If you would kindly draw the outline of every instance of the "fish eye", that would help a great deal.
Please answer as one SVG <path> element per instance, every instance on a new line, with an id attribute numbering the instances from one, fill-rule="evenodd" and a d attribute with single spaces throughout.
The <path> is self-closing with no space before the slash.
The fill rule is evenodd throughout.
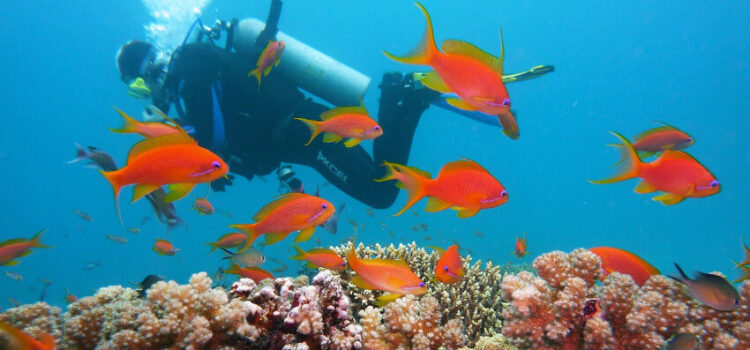
<path id="1" fill-rule="evenodd" d="M 380 130 L 380 127 L 379 126 L 375 126 L 374 129 L 375 130 Z"/>
<path id="2" fill-rule="evenodd" d="M 327 209 L 328 205 L 327 207 L 327 203 L 326 205 L 325 203 L 321 205 L 322 209 Z"/>
<path id="3" fill-rule="evenodd" d="M 500 195 L 504 198 L 504 197 L 508 197 L 506 196 L 508 195 L 506 190 L 503 190 Z"/>
<path id="4" fill-rule="evenodd" d="M 444 270 L 446 273 L 449 269 L 448 266 L 444 266 Z"/>
<path id="5" fill-rule="evenodd" d="M 427 285 L 423 282 L 420 282 L 419 285 L 419 287 L 424 287 Z"/>
<path id="6" fill-rule="evenodd" d="M 218 169 L 219 167 L 220 169 L 221 165 L 218 161 L 213 161 L 212 164 L 213 167 Z"/>
<path id="7" fill-rule="evenodd" d="M 713 180 L 710 184 L 711 187 L 715 188 L 719 186 L 719 182 L 717 180 Z"/>
<path id="8" fill-rule="evenodd" d="M 511 102 L 509 98 L 505 98 L 502 103 L 502 105 L 506 107 L 510 106 Z"/>

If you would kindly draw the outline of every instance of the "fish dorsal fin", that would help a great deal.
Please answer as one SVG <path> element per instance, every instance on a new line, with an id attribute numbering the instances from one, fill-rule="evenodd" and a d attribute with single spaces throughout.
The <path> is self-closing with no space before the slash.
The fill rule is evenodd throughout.
<path id="1" fill-rule="evenodd" d="M 666 131 L 675 130 L 679 131 L 680 130 L 676 128 L 668 125 L 664 125 L 664 126 L 659 127 L 644 131 L 644 132 L 640 133 L 633 137 L 633 141 L 638 141 L 655 134 Z"/>
<path id="2" fill-rule="evenodd" d="M 322 113 L 320 117 L 322 121 L 328 120 L 334 117 L 346 114 L 355 114 L 369 116 L 368 112 L 363 105 L 359 106 L 337 107 Z"/>
<path id="3" fill-rule="evenodd" d="M 411 269 L 410 267 L 403 258 L 399 258 L 401 259 L 374 259 L 362 260 L 362 262 L 369 263 L 371 263 L 379 265 L 383 265 L 394 266 L 402 268 Z"/>
<path id="4" fill-rule="evenodd" d="M 445 172 L 449 172 L 461 170 L 472 170 L 484 172 L 488 172 L 487 170 L 473 160 L 465 159 L 455 161 L 445 164 L 441 170 L 441 173 Z"/>
<path id="5" fill-rule="evenodd" d="M 190 145 L 197 145 L 196 141 L 183 131 L 179 133 L 169 134 L 157 137 L 145 139 L 137 143 L 131 148 L 126 161 L 129 163 L 133 160 L 150 151 L 166 146 L 183 144 Z"/>
<path id="6" fill-rule="evenodd" d="M 278 196 L 271 202 L 267 204 L 257 212 L 253 218 L 257 223 L 267 216 L 272 212 L 277 209 L 284 204 L 290 201 L 306 196 L 305 194 L 301 193 L 291 192 L 293 193 L 283 194 Z"/>
<path id="7" fill-rule="evenodd" d="M 306 253 L 311 254 L 333 254 L 337 255 L 336 252 L 328 248 L 315 248 L 311 249 Z"/>
<path id="8" fill-rule="evenodd" d="M 665 150 L 661 157 L 659 158 L 664 159 L 679 159 L 690 160 L 699 163 L 697 160 L 687 153 L 682 151 L 672 150 Z"/>
<path id="9" fill-rule="evenodd" d="M 433 249 L 440 253 L 441 255 L 445 253 L 445 250 L 444 249 L 437 246 L 430 245 L 432 246 L 428 246 L 428 247 Z"/>
<path id="10" fill-rule="evenodd" d="M 445 53 L 459 55 L 475 59 L 481 62 L 499 74 L 502 74 L 502 59 L 494 56 L 467 42 L 459 40 L 448 39 L 443 42 L 441 48 Z"/>

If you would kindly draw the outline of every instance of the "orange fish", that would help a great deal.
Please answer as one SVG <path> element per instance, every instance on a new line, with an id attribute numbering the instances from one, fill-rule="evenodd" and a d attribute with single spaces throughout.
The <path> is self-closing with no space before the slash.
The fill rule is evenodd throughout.
<path id="1" fill-rule="evenodd" d="M 688 147 L 694 143 L 694 139 L 689 135 L 673 126 L 661 123 L 663 126 L 648 130 L 635 136 L 632 145 L 639 157 L 644 158 L 666 150 L 680 150 Z M 623 144 L 611 144 L 611 146 L 618 147 L 623 147 Z M 625 153 L 622 158 L 615 166 L 625 160 Z"/>
<path id="2" fill-rule="evenodd" d="M 653 198 L 653 200 L 660 201 L 666 205 L 673 205 L 682 201 L 686 198 L 695 198 L 713 195 L 720 191 L 720 185 L 716 178 L 703 166 L 695 159 L 688 154 L 681 151 L 667 150 L 653 162 L 645 163 L 641 161 L 631 143 L 619 133 L 611 132 L 623 142 L 626 160 L 619 171 L 613 177 L 602 180 L 588 180 L 595 184 L 609 184 L 637 177 L 643 179 L 635 188 L 636 193 L 651 193 L 656 191 L 667 192 Z"/>
<path id="3" fill-rule="evenodd" d="M 164 197 L 164 202 L 173 202 L 187 195 L 193 188 L 195 184 L 209 182 L 225 175 L 228 171 L 228 167 L 222 159 L 212 152 L 200 146 L 181 128 L 179 133 L 144 139 L 133 146 L 128 154 L 127 165 L 117 170 L 111 171 L 100 171 L 113 186 L 118 217 L 122 224 L 122 219 L 119 207 L 119 197 L 121 189 L 126 185 L 135 184 L 133 202 L 158 189 L 161 185 L 170 184 L 169 188 L 171 192 Z"/>
<path id="4" fill-rule="evenodd" d="M 171 242 L 164 239 L 157 239 L 154 244 L 152 249 L 160 255 L 174 256 L 181 249 L 175 249 Z"/>
<path id="5" fill-rule="evenodd" d="M 338 107 L 325 112 L 320 115 L 322 121 L 316 121 L 300 118 L 294 118 L 303 122 L 310 130 L 312 135 L 306 145 L 309 145 L 319 133 L 324 132 L 323 141 L 327 143 L 338 142 L 345 138 L 349 138 L 344 143 L 345 147 L 353 147 L 360 143 L 363 139 L 368 140 L 377 138 L 383 134 L 383 130 L 369 115 L 363 104 L 358 107 Z"/>
<path id="6" fill-rule="evenodd" d="M 0 331 L 6 333 L 6 337 L 10 339 L 10 344 L 5 344 L 10 346 L 10 349 L 37 350 L 55 350 L 55 338 L 49 333 L 44 333 L 40 336 L 40 340 L 37 340 L 21 330 L 7 323 L 0 321 Z"/>
<path id="7" fill-rule="evenodd" d="M 435 269 L 435 278 L 441 282 L 447 284 L 452 284 L 457 283 L 464 273 L 464 271 L 461 258 L 458 252 L 458 246 L 454 244 L 444 250 L 438 247 L 432 247 L 441 253 L 441 256 L 437 262 Z"/>
<path id="8" fill-rule="evenodd" d="M 43 245 L 40 240 L 42 234 L 47 231 L 45 229 L 38 232 L 30 239 L 26 239 L 20 238 L 8 240 L 0 243 L 0 266 L 12 266 L 17 264 L 21 261 L 14 259 L 26 256 L 32 253 L 31 248 L 50 248 L 50 246 Z"/>
<path id="9" fill-rule="evenodd" d="M 400 180 L 398 186 L 407 189 L 407 203 L 396 215 L 401 214 L 425 196 L 429 197 L 425 210 L 429 212 L 434 212 L 452 208 L 458 211 L 458 217 L 465 218 L 473 216 L 480 210 L 499 206 L 508 201 L 508 194 L 504 187 L 485 169 L 473 161 L 467 159 L 448 163 L 442 167 L 436 179 L 432 180 L 430 174 L 417 168 L 387 162 L 383 164 L 388 167 L 386 176 L 374 181 Z"/>
<path id="10" fill-rule="evenodd" d="M 227 248 L 236 247 L 241 245 L 247 240 L 247 235 L 243 233 L 236 232 L 232 232 L 226 234 L 222 236 L 216 242 L 212 242 L 206 243 L 212 247 L 211 252 L 212 252 L 219 248 Z"/>
<path id="11" fill-rule="evenodd" d="M 273 67 L 278 66 L 283 51 L 285 47 L 285 43 L 282 41 L 269 41 L 269 42 L 262 52 L 256 64 L 257 68 L 248 73 L 248 77 L 254 76 L 258 82 L 258 89 L 260 89 L 261 80 L 261 76 L 268 75 Z"/>
<path id="12" fill-rule="evenodd" d="M 421 295 L 427 291 L 426 284 L 415 274 L 404 260 L 372 259 L 359 259 L 354 248 L 356 244 L 353 241 L 351 249 L 347 255 L 347 260 L 349 267 L 358 274 L 352 277 L 352 283 L 361 288 L 371 290 L 378 290 L 388 292 L 378 297 L 376 304 L 382 306 L 406 294 Z"/>
<path id="13" fill-rule="evenodd" d="M 513 139 L 517 139 L 520 134 L 511 110 L 511 101 L 502 79 L 504 55 L 504 45 L 500 34 L 501 52 L 500 57 L 495 57 L 485 52 L 472 44 L 458 40 L 445 40 L 442 44 L 443 53 L 438 50 L 434 38 L 431 19 L 427 11 L 420 3 L 415 3 L 425 15 L 426 21 L 426 28 L 420 45 L 407 56 L 399 57 L 384 51 L 386 56 L 401 63 L 431 66 L 435 70 L 421 76 L 421 82 L 429 88 L 444 93 L 454 93 L 460 98 L 447 98 L 446 102 L 460 109 L 472 111 L 479 111 L 489 115 L 497 115 L 503 127 L 503 133 Z"/>
<path id="14" fill-rule="evenodd" d="M 197 211 L 199 214 L 204 215 L 210 215 L 214 213 L 214 209 L 211 203 L 205 198 L 197 198 L 194 202 L 193 207 L 192 209 Z"/>
<path id="15" fill-rule="evenodd" d="M 247 239 L 241 251 L 247 249 L 259 235 L 266 235 L 266 245 L 275 243 L 283 239 L 291 232 L 300 231 L 296 238 L 295 243 L 306 241 L 311 237 L 317 226 L 325 222 L 335 211 L 334 206 L 326 200 L 319 197 L 301 193 L 289 193 L 280 196 L 262 208 L 253 218 L 256 222 L 252 224 L 240 224 L 230 225 L 230 227 L 236 228 L 247 234 Z"/>
<path id="16" fill-rule="evenodd" d="M 68 292 L 70 291 L 66 288 L 65 293 L 64 301 L 66 304 L 70 304 L 75 302 L 78 301 L 78 298 L 74 295 Z"/>
<path id="17" fill-rule="evenodd" d="M 235 274 L 245 278 L 249 278 L 258 283 L 263 280 L 268 278 L 273 279 L 274 277 L 271 273 L 256 266 L 248 267 L 242 267 L 236 264 L 232 264 L 229 269 L 224 270 L 224 273 Z"/>
<path id="18" fill-rule="evenodd" d="M 513 254 L 515 254 L 518 258 L 522 258 L 529 253 L 527 250 L 527 241 L 526 234 L 524 231 L 524 236 L 525 237 L 521 238 L 518 236 L 516 237 L 516 241 Z"/>
<path id="19" fill-rule="evenodd" d="M 110 131 L 118 133 L 137 133 L 146 138 L 151 138 L 171 134 L 175 134 L 180 132 L 180 129 L 174 126 L 160 122 L 141 122 L 134 119 L 118 108 L 114 107 L 121 115 L 124 120 L 124 125 L 119 129 L 110 128 Z"/>
<path id="20" fill-rule="evenodd" d="M 297 246 L 293 245 L 298 254 L 290 258 L 296 260 L 308 260 L 307 267 L 314 269 L 321 267 L 337 271 L 341 271 L 347 268 L 347 264 L 334 250 L 323 248 L 315 248 L 306 252 Z"/>
<path id="21" fill-rule="evenodd" d="M 635 283 L 641 286 L 647 281 L 650 276 L 659 274 L 658 270 L 650 264 L 638 256 L 630 252 L 621 249 L 609 247 L 598 247 L 589 249 L 589 250 L 601 258 L 604 277 L 612 272 L 618 272 L 624 274 L 630 275 L 633 279 Z"/>

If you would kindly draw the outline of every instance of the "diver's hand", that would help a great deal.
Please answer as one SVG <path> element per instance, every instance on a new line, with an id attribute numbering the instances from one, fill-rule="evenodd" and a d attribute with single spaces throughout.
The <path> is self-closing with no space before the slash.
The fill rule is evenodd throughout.
<path id="1" fill-rule="evenodd" d="M 224 192 L 226 186 L 231 186 L 232 184 L 232 180 L 234 180 L 234 176 L 228 173 L 227 177 L 222 177 L 218 179 L 211 182 L 210 185 L 214 192 Z"/>

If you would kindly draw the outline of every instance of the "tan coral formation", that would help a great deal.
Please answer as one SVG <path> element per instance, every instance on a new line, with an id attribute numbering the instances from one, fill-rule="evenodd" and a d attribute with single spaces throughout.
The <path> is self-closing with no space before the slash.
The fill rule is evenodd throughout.
<path id="1" fill-rule="evenodd" d="M 526 272 L 505 276 L 503 280 L 503 297 L 510 302 L 510 306 L 504 309 L 503 334 L 512 338 L 520 348 L 547 349 L 611 349 L 615 350 L 644 349 L 660 349 L 671 336 L 678 333 L 688 333 L 697 335 L 702 339 L 701 349 L 745 349 L 750 347 L 750 281 L 746 281 L 740 288 L 742 308 L 731 312 L 718 311 L 697 302 L 689 295 L 684 286 L 661 275 L 652 276 L 640 289 L 629 276 L 613 272 L 603 280 L 601 287 L 595 286 L 601 264 L 597 256 L 585 249 L 578 249 L 568 254 L 558 251 L 545 254 L 537 258 L 533 265 L 539 276 Z M 583 318 L 583 305 L 586 300 L 599 297 L 604 316 Z"/>
<path id="2" fill-rule="evenodd" d="M 467 342 L 463 330 L 463 324 L 457 319 L 452 319 L 442 324 L 443 315 L 438 300 L 432 296 L 426 295 L 418 299 L 413 295 L 408 295 L 388 304 L 381 313 L 380 309 L 370 306 L 359 312 L 363 329 L 362 334 L 364 349 L 381 350 L 395 349 L 400 350 L 416 350 L 457 349 Z"/>
<path id="3" fill-rule="evenodd" d="M 400 244 L 396 247 L 392 244 L 384 247 L 378 244 L 372 247 L 359 244 L 356 249 L 358 256 L 364 258 L 399 259 L 403 257 L 412 269 L 428 286 L 427 295 L 432 295 L 437 299 L 445 319 L 458 319 L 464 324 L 467 340 L 467 344 L 471 346 L 482 336 L 489 336 L 501 332 L 501 321 L 500 317 L 502 308 L 501 289 L 502 284 L 500 267 L 488 262 L 483 269 L 481 259 L 472 264 L 472 257 L 462 256 L 464 275 L 458 283 L 449 285 L 432 281 L 435 265 L 441 254 L 435 251 L 429 252 L 413 243 L 406 245 Z M 348 281 L 351 277 L 351 273 L 347 271 L 340 274 L 346 282 L 342 284 L 352 299 L 352 309 L 355 314 L 375 304 L 375 298 L 380 292 L 361 289 Z M 342 245 L 334 248 L 340 256 L 345 256 L 351 245 Z"/>

